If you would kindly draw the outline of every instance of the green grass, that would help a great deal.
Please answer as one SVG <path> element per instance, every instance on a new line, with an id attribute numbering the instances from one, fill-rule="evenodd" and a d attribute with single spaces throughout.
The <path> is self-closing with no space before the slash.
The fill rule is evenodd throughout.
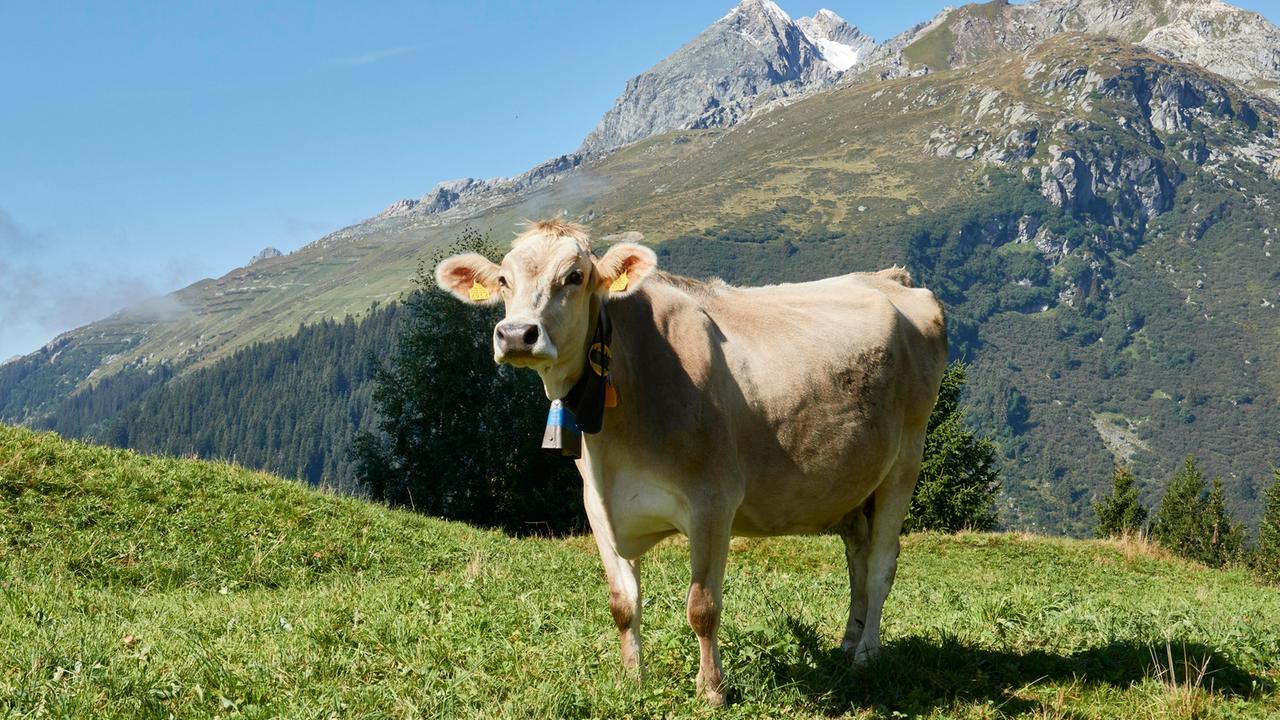
<path id="1" fill-rule="evenodd" d="M 905 543 L 898 581 L 887 607 L 884 656 L 866 671 L 852 671 L 836 648 L 847 600 L 839 541 L 829 537 L 736 541 L 728 576 L 722 638 L 732 705 L 713 712 L 692 699 L 697 645 L 682 619 L 687 550 L 681 543 L 666 543 L 645 559 L 645 684 L 622 677 L 601 569 L 589 538 L 519 539 L 322 494 L 228 465 L 147 457 L 63 441 L 55 436 L 0 426 L 0 714 L 15 717 L 684 717 L 901 717 L 1259 717 L 1280 713 L 1280 594 L 1237 571 L 1212 571 L 1164 557 L 1138 543 L 1083 542 L 1012 535 L 910 536 Z"/>

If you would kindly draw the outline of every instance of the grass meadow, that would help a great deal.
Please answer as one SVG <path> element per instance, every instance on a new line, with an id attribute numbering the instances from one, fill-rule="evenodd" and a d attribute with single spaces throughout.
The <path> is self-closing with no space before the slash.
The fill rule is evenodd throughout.
<path id="1" fill-rule="evenodd" d="M 837 649 L 848 602 L 841 541 L 833 537 L 734 540 L 721 634 L 731 705 L 715 711 L 693 699 L 698 646 L 683 617 L 688 551 L 682 542 L 663 543 L 643 561 L 645 682 L 639 684 L 621 672 L 602 570 L 590 538 L 522 539 L 310 491 L 297 484 L 224 464 L 158 458 L 68 442 L 53 435 L 0 426 L 0 717 L 234 718 L 601 717 L 1251 718 L 1280 716 L 1280 590 L 1256 583 L 1244 570 L 1212 571 L 1165 555 L 1141 542 L 1079 541 L 1010 534 L 916 535 L 906 537 L 897 582 L 886 608 L 884 656 L 868 668 L 853 671 Z"/>

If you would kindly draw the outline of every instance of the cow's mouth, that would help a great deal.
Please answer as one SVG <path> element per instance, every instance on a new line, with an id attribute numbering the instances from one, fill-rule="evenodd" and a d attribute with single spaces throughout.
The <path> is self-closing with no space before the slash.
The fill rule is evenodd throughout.
<path id="1" fill-rule="evenodd" d="M 499 355 L 495 355 L 495 361 L 499 363 L 521 368 L 534 368 L 547 365 L 553 358 L 546 355 L 530 351 L 520 350 L 508 351 Z"/>

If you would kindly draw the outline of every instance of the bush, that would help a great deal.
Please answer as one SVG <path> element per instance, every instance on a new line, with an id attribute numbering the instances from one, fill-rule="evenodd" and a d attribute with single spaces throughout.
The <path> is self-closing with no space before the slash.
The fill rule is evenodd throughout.
<path id="1" fill-rule="evenodd" d="M 967 425 L 959 400 L 966 381 L 966 366 L 956 361 L 949 366 L 943 378 L 939 395 L 929 421 L 922 466 L 910 509 L 903 528 L 904 532 L 929 530 L 955 533 L 961 530 L 989 530 L 995 527 L 998 518 L 994 502 L 1000 486 L 996 463 L 995 445 L 988 437 L 980 436 Z"/>
<path id="2" fill-rule="evenodd" d="M 1115 465 L 1113 472 L 1113 487 L 1111 495 L 1094 505 L 1098 520 L 1094 533 L 1100 538 L 1121 536 L 1141 532 L 1146 522 L 1148 511 L 1140 502 L 1134 476 L 1131 470 L 1125 466 Z"/>

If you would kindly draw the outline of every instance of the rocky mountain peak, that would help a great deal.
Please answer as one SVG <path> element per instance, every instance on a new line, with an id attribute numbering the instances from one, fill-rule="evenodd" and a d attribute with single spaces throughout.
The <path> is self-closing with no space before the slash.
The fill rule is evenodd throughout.
<path id="1" fill-rule="evenodd" d="M 407 213 L 413 210 L 417 205 L 419 201 L 412 199 L 402 199 L 394 202 L 382 211 L 373 217 L 372 220 L 379 220 L 399 216 Z"/>
<path id="2" fill-rule="evenodd" d="M 579 152 L 586 154 L 605 152 L 658 133 L 676 129 L 730 126 L 747 116 L 758 103 L 827 86 L 860 50 L 835 38 L 849 35 L 846 22 L 835 23 L 826 17 L 806 19 L 806 25 L 815 29 L 813 37 L 772 0 L 744 0 L 665 60 L 629 81 L 621 96 L 585 140 Z"/>
<path id="3" fill-rule="evenodd" d="M 779 5 L 771 0 L 743 0 L 722 18 L 721 22 L 734 19 L 745 20 L 749 22 L 763 22 L 773 24 L 790 24 L 793 20 Z"/>
<path id="4" fill-rule="evenodd" d="M 253 265 L 262 261 L 275 258 L 282 257 L 283 253 L 279 250 L 273 247 L 266 247 L 252 257 L 248 264 Z"/>

